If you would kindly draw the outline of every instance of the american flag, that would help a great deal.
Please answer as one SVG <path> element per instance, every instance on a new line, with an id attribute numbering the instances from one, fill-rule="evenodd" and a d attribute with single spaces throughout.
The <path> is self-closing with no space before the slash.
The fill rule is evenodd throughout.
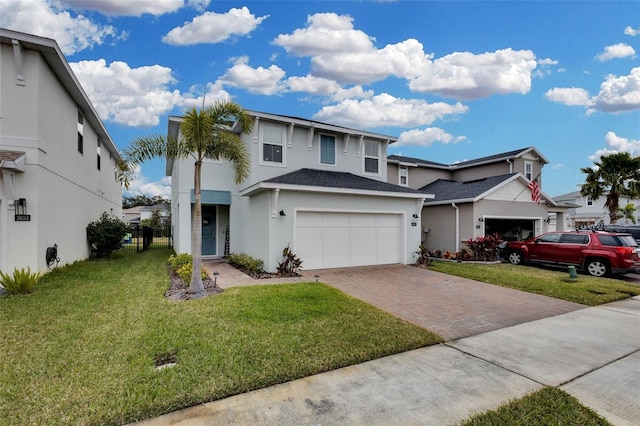
<path id="1" fill-rule="evenodd" d="M 538 180 L 532 180 L 528 185 L 528 187 L 531 191 L 531 199 L 538 204 L 542 203 L 541 202 L 540 193 L 540 186 L 537 181 Z"/>

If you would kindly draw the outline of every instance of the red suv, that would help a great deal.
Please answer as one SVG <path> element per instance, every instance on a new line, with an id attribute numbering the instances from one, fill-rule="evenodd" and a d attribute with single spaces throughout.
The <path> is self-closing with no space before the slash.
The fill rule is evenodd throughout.
<path id="1" fill-rule="evenodd" d="M 526 241 L 518 241 L 508 242 L 504 249 L 507 260 L 512 264 L 531 263 L 536 263 L 555 266 L 568 266 L 572 265 L 594 276 L 602 276 L 612 274 L 640 273 L 640 248 L 634 238 L 628 234 L 597 231 L 566 231 L 547 233 Z"/>

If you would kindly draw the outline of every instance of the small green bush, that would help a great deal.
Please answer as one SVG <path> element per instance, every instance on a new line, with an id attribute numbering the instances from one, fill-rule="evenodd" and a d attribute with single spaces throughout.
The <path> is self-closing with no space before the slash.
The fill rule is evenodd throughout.
<path id="1" fill-rule="evenodd" d="M 29 266 L 26 270 L 23 268 L 19 270 L 15 267 L 13 275 L 6 274 L 0 271 L 0 283 L 9 294 L 26 294 L 31 293 L 42 275 L 38 272 L 31 273 Z"/>
<path id="2" fill-rule="evenodd" d="M 187 264 L 192 264 L 192 257 L 190 254 L 186 253 L 180 253 L 182 254 L 174 255 L 170 256 L 168 261 L 173 268 L 177 270 L 181 268 L 183 266 Z"/>
<path id="3" fill-rule="evenodd" d="M 262 260 L 254 258 L 245 253 L 233 253 L 228 256 L 228 263 L 233 266 L 237 268 L 246 272 L 251 275 L 261 275 L 264 271 L 264 263 Z"/>
<path id="4" fill-rule="evenodd" d="M 106 212 L 103 212 L 100 218 L 96 221 L 89 224 L 86 229 L 89 243 L 92 247 L 92 252 L 97 258 L 104 257 L 110 257 L 111 254 L 121 248 L 123 239 L 126 233 L 126 224 L 117 217 L 108 215 Z"/>
<path id="5" fill-rule="evenodd" d="M 191 254 L 185 253 L 180 254 L 176 255 L 171 255 L 168 261 L 171 266 L 182 280 L 187 283 L 191 282 L 192 273 L 193 267 L 193 259 Z M 204 269 L 201 266 L 201 275 L 202 279 L 206 279 L 208 276 Z"/>

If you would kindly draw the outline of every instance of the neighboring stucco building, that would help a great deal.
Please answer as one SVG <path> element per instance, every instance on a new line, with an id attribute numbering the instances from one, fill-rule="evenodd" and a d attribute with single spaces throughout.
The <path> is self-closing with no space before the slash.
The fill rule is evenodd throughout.
<path id="1" fill-rule="evenodd" d="M 426 199 L 421 215 L 422 239 L 427 248 L 455 252 L 464 247 L 461 241 L 497 233 L 508 239 L 521 239 L 547 232 L 550 213 L 562 218 L 566 209 L 559 206 L 541 190 L 539 204 L 532 199 L 532 190 L 528 185 L 535 180 L 542 187 L 542 168 L 548 161 L 535 147 L 529 147 L 459 163 L 448 165 L 415 158 L 392 155 L 388 156 L 388 172 L 389 182 L 417 189 L 426 193 L 433 194 L 434 198 Z"/>
<path id="2" fill-rule="evenodd" d="M 116 147 L 55 41 L 51 39 L 0 29 L 0 270 L 10 272 L 15 268 L 29 267 L 33 270 L 46 271 L 48 267 L 45 256 L 48 247 L 56 245 L 60 263 L 64 264 L 89 257 L 90 252 L 86 236 L 86 226 L 105 212 L 120 217 L 122 200 L 121 187 L 116 175 L 116 165 L 121 158 Z"/>
<path id="3" fill-rule="evenodd" d="M 563 224 L 564 229 L 572 229 L 588 227 L 596 225 L 602 221 L 605 225 L 610 224 L 609 210 L 604 206 L 607 194 L 604 194 L 596 200 L 586 196 L 582 196 L 579 191 L 575 191 L 554 197 L 554 200 L 559 204 L 568 204 L 573 206 L 568 211 Z M 632 199 L 625 197 L 620 197 L 619 202 L 619 207 L 623 208 L 628 204 L 633 204 L 636 208 L 636 224 L 640 224 L 640 199 Z M 620 225 L 633 225 L 632 221 L 621 216 L 616 223 Z"/>
<path id="4" fill-rule="evenodd" d="M 206 161 L 202 168 L 203 242 L 202 253 L 206 256 L 222 256 L 228 253 L 245 253 L 264 261 L 267 271 L 274 271 L 287 244 L 302 260 L 304 269 L 312 269 L 398 263 L 413 263 L 420 243 L 420 214 L 423 202 L 428 195 L 410 188 L 387 183 L 387 147 L 397 139 L 389 136 L 298 118 L 253 111 L 247 111 L 255 120 L 253 134 L 240 136 L 251 154 L 250 176 L 242 185 L 235 185 L 230 164 L 226 162 Z M 193 184 L 194 161 L 182 160 L 167 162 L 167 174 L 172 177 L 171 217 L 174 228 L 174 249 L 179 253 L 191 251 L 191 224 L 194 201 Z M 169 117 L 168 133 L 176 138 L 179 133 L 180 117 Z"/>

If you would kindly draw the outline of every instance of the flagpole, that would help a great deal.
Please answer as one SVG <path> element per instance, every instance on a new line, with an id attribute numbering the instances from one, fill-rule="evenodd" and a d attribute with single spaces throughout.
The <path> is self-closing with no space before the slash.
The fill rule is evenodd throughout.
<path id="1" fill-rule="evenodd" d="M 528 184 L 524 189 L 520 191 L 520 193 L 512 200 L 514 201 L 528 188 L 529 188 Z M 541 171 L 535 178 L 530 181 L 530 182 L 537 181 L 537 180 L 541 175 Z"/>

